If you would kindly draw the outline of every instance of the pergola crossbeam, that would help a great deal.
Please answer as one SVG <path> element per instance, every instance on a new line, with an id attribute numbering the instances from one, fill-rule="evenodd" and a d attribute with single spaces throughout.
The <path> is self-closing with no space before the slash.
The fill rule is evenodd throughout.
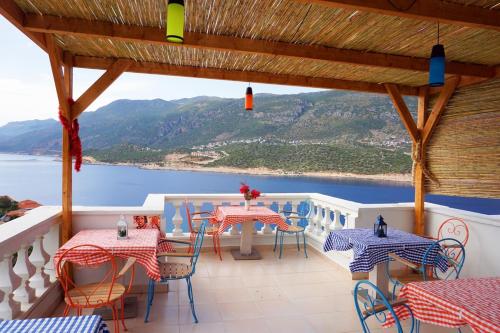
<path id="1" fill-rule="evenodd" d="M 337 89 L 376 93 L 386 93 L 384 86 L 377 83 L 358 81 L 354 81 L 330 78 L 302 76 L 298 75 L 276 74 L 263 72 L 230 70 L 214 68 L 205 68 L 199 67 L 164 64 L 149 62 L 132 62 L 126 71 L 130 72 L 146 74 L 154 74 L 212 79 L 284 85 L 299 86 L 329 89 Z M 74 63 L 75 67 L 95 69 L 107 69 L 116 59 L 79 56 L 74 56 Z M 402 94 L 418 96 L 418 88 L 409 86 L 398 86 Z"/>
<path id="2" fill-rule="evenodd" d="M 131 64 L 131 60 L 122 59 L 118 59 L 111 64 L 107 69 L 105 73 L 88 88 L 75 102 L 72 109 L 73 113 L 73 117 L 76 118 L 93 102 L 125 71 Z"/>
<path id="3" fill-rule="evenodd" d="M 30 32 L 25 30 L 23 26 L 25 19 L 25 14 L 13 0 L 0 0 L 0 14 L 2 15 L 16 27 L 22 31 L 29 38 L 45 51 L 47 51 L 46 40 L 45 42 L 44 34 L 39 32 Z"/>
<path id="4" fill-rule="evenodd" d="M 316 4 L 331 8 L 340 8 L 352 10 L 358 10 L 380 14 L 403 17 L 408 18 L 436 22 L 441 22 L 476 28 L 491 29 L 500 31 L 500 11 L 472 5 L 467 6 L 447 1 L 437 0 L 417 0 L 411 5 L 411 1 L 363 0 L 295 0 L 302 2 Z M 400 7 L 396 4 L 400 3 Z"/>
<path id="5" fill-rule="evenodd" d="M 438 122 L 440 117 L 444 111 L 447 104 L 449 100 L 455 91 L 460 81 L 460 77 L 452 77 L 446 81 L 444 86 L 438 98 L 435 103 L 431 112 L 426 122 L 422 132 L 422 145 L 425 147 L 429 140 Z"/>
<path id="6" fill-rule="evenodd" d="M 400 92 L 397 86 L 392 84 L 385 84 L 385 87 L 399 115 L 413 142 L 418 142 L 420 135 L 414 120 Z"/>
<path id="7" fill-rule="evenodd" d="M 315 45 L 304 45 L 289 43 L 193 32 L 185 32 L 184 44 L 170 43 L 166 41 L 164 29 L 153 27 L 145 27 L 98 21 L 93 21 L 75 18 L 63 18 L 54 16 L 27 14 L 24 24 L 26 30 L 36 33 L 40 32 L 96 38 L 103 38 L 148 44 L 167 45 L 179 47 L 188 47 L 212 50 L 233 51 L 254 54 L 293 57 L 308 60 L 319 60 L 346 64 L 390 68 L 423 72 L 428 72 L 429 64 L 427 58 L 415 57 L 337 48 Z M 445 65 L 447 73 L 451 74 L 489 78 L 495 75 L 495 67 L 479 64 L 465 63 L 450 61 Z"/>

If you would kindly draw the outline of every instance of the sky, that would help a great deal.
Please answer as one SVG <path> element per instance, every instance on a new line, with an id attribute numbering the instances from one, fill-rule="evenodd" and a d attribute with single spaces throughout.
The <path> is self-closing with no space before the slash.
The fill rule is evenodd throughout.
<path id="1" fill-rule="evenodd" d="M 37 119 L 57 118 L 57 98 L 50 68 L 48 55 L 16 28 L 0 15 L 0 44 L 2 48 L 0 55 L 0 127 L 9 122 Z M 86 112 L 92 111 L 117 99 L 151 99 L 160 98 L 168 100 L 193 97 L 202 95 L 235 98 L 243 98 L 248 82 L 242 82 L 186 78 L 180 77 L 126 73 L 121 76 L 88 108 Z M 98 70 L 74 69 L 74 98 L 77 99 L 103 72 Z M 319 91 L 320 89 L 261 84 L 252 84 L 254 94 L 260 93 L 291 94 L 305 92 Z"/>

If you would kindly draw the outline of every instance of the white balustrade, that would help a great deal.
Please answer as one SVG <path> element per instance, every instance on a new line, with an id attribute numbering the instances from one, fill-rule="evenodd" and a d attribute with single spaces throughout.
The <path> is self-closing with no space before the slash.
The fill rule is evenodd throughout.
<path id="1" fill-rule="evenodd" d="M 292 201 L 291 204 L 291 211 L 296 212 L 297 212 L 297 215 L 300 216 L 299 209 L 301 202 L 302 201 Z M 299 219 L 295 218 L 296 219 L 291 219 L 291 224 L 295 226 L 297 226 L 300 221 Z"/>
<path id="2" fill-rule="evenodd" d="M 334 212 L 334 216 L 333 229 L 336 230 L 342 229 L 343 227 L 340 221 L 341 211 L 339 209 L 335 209 Z"/>
<path id="3" fill-rule="evenodd" d="M 329 235 L 330 231 L 331 218 L 330 213 L 330 207 L 328 206 L 327 205 L 324 209 L 324 216 L 322 222 L 323 228 L 324 228 L 322 233 L 320 234 L 324 237 L 326 237 Z M 337 216 L 335 213 L 335 217 Z"/>
<path id="4" fill-rule="evenodd" d="M 305 231 L 308 233 L 313 233 L 315 228 L 315 226 L 316 216 L 317 212 L 315 212 L 315 206 L 313 202 L 311 201 L 309 201 L 309 206 L 308 219 L 307 217 L 308 224 Z"/>
<path id="5" fill-rule="evenodd" d="M 271 225 L 269 224 L 264 224 L 262 229 L 261 230 L 262 234 L 272 234 L 273 231 Z M 273 202 L 268 202 L 267 204 L 268 208 L 272 209 Z"/>
<path id="6" fill-rule="evenodd" d="M 46 264 L 45 263 L 44 272 L 49 275 L 49 282 L 54 283 L 57 279 L 56 274 L 56 270 L 54 266 L 54 257 L 59 247 L 59 234 L 60 228 L 58 224 L 54 224 L 56 225 L 51 226 L 48 232 L 44 235 L 43 242 L 43 246 L 45 250 L 49 255 L 50 257 Z"/>
<path id="7" fill-rule="evenodd" d="M 191 212 L 193 213 L 202 211 L 201 210 L 201 208 L 202 204 L 203 203 L 194 201 L 192 204 L 193 204 L 194 210 Z M 192 224 L 195 229 L 198 229 L 200 226 L 202 221 L 192 220 Z M 195 219 L 200 217 L 201 216 L 197 215 L 194 217 Z"/>
<path id="8" fill-rule="evenodd" d="M 346 212 L 344 216 L 345 216 L 343 229 L 349 229 L 351 228 L 350 223 L 351 223 L 349 218 L 350 214 L 351 213 Z"/>
<path id="9" fill-rule="evenodd" d="M 315 223 L 316 229 L 315 227 L 314 233 L 317 235 L 321 235 L 322 233 L 322 229 L 323 211 L 323 206 L 319 204 L 317 206 L 317 213 L 315 217 Z"/>
<path id="10" fill-rule="evenodd" d="M 181 209 L 183 208 L 183 202 L 181 201 L 175 201 L 174 203 L 173 201 L 174 213 L 174 217 L 173 215 L 172 220 L 174 227 L 172 231 L 173 235 L 174 236 L 182 236 L 183 234 L 182 225 L 183 221 L 181 213 Z"/>
<path id="11" fill-rule="evenodd" d="M 33 275 L 29 280 L 29 286 L 35 290 L 35 296 L 40 297 L 48 288 L 50 284 L 50 279 L 49 275 L 45 273 L 45 265 L 50 260 L 50 256 L 45 250 L 43 244 L 44 235 L 38 235 L 32 245 L 32 251 L 29 257 L 29 261 L 32 263 L 35 268 L 35 271 Z"/>
<path id="12" fill-rule="evenodd" d="M 0 318 L 4 320 L 9 320 L 15 318 L 19 314 L 21 309 L 18 301 L 14 300 L 14 291 L 19 287 L 21 283 L 21 279 L 14 273 L 12 264 L 13 260 L 13 253 L 6 253 L 1 257 L 0 266 Z"/>
<path id="13" fill-rule="evenodd" d="M 29 244 L 23 244 L 17 253 L 17 260 L 13 270 L 15 274 L 21 278 L 21 283 L 19 287 L 14 291 L 14 299 L 19 302 L 20 302 L 22 311 L 26 311 L 30 308 L 32 304 L 35 299 L 35 289 L 32 288 L 29 283 L 29 279 L 33 276 L 36 270 L 35 266 L 31 263 L 29 259 L 28 252 L 30 247 Z"/>

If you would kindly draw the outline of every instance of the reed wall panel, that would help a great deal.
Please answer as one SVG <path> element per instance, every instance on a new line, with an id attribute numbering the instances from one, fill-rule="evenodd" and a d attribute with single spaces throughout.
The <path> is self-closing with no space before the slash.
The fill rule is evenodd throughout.
<path id="1" fill-rule="evenodd" d="M 437 179 L 439 184 L 426 181 L 426 192 L 438 194 L 477 197 L 500 198 L 500 78 L 492 81 L 459 89 L 450 100 L 427 147 L 427 167 Z"/>

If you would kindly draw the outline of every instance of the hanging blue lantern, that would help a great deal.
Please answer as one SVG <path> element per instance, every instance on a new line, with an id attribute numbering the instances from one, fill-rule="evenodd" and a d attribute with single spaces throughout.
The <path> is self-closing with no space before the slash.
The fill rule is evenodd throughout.
<path id="1" fill-rule="evenodd" d="M 433 46 L 431 54 L 429 72 L 429 86 L 434 87 L 444 86 L 445 76 L 445 53 L 444 46 L 439 43 L 439 22 L 438 24 L 438 29 L 437 44 Z"/>
<path id="2" fill-rule="evenodd" d="M 441 44 L 437 44 L 433 46 L 431 54 L 429 76 L 429 86 L 434 87 L 443 86 L 445 79 L 445 55 L 444 46 Z"/>

